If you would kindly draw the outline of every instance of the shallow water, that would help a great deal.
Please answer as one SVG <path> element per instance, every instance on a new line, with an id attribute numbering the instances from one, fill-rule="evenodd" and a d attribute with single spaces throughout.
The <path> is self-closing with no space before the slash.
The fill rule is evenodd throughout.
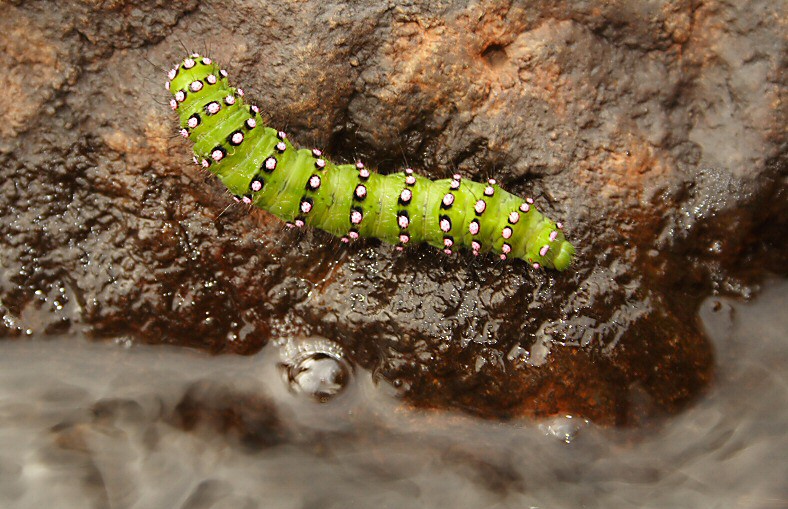
<path id="1" fill-rule="evenodd" d="M 357 370 L 347 390 L 324 405 L 287 390 L 278 363 L 281 357 L 273 344 L 251 358 L 231 355 L 213 357 L 190 349 L 92 342 L 72 338 L 0 342 L 0 507 L 124 508 L 503 507 L 573 508 L 582 507 L 767 508 L 788 507 L 788 437 L 788 353 L 786 346 L 788 282 L 771 283 L 752 304 L 714 297 L 705 301 L 698 314 L 717 352 L 717 378 L 706 396 L 683 414 L 641 430 L 599 429 L 581 419 L 569 417 L 538 423 L 528 421 L 490 422 L 450 413 L 427 413 L 403 407 L 390 387 L 373 385 L 370 374 Z"/>

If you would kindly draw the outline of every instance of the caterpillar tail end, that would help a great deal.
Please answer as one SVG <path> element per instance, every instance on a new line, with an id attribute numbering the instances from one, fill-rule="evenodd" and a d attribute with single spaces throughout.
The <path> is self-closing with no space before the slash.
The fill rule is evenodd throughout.
<path id="1" fill-rule="evenodd" d="M 554 268 L 559 271 L 566 270 L 571 264 L 575 254 L 575 247 L 570 243 L 566 241 L 563 241 L 560 246 L 557 253 L 553 259 Z"/>

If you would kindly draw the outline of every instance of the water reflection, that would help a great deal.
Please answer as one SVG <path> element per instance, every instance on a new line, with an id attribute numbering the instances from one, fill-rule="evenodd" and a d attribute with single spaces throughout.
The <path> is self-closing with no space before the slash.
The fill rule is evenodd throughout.
<path id="1" fill-rule="evenodd" d="M 0 507 L 127 508 L 494 507 L 622 507 L 685 508 L 710 507 L 773 508 L 786 507 L 788 392 L 785 338 L 788 320 L 782 309 L 788 295 L 788 284 L 773 285 L 752 305 L 710 298 L 699 313 L 717 349 L 718 379 L 705 399 L 660 427 L 641 430 L 602 430 L 574 416 L 536 423 L 527 421 L 500 423 L 481 421 L 457 414 L 416 412 L 404 407 L 383 388 L 374 386 L 368 373 L 356 372 L 350 385 L 341 383 L 338 357 L 322 351 L 298 384 L 313 395 L 328 387 L 346 387 L 340 396 L 318 406 L 309 398 L 296 397 L 281 381 L 279 363 L 294 365 L 298 349 L 281 355 L 275 347 L 253 357 L 226 356 L 214 357 L 184 349 L 88 343 L 78 340 L 0 342 Z"/>

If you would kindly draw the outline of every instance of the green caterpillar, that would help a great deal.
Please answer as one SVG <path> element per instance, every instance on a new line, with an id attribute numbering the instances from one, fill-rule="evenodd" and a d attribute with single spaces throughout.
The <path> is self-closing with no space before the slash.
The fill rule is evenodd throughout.
<path id="1" fill-rule="evenodd" d="M 361 163 L 337 165 L 325 158 L 319 149 L 295 149 L 284 132 L 263 126 L 258 107 L 245 104 L 243 90 L 229 86 L 226 73 L 209 58 L 193 54 L 169 72 L 166 87 L 173 96 L 170 105 L 180 116 L 181 135 L 194 141 L 194 161 L 214 173 L 238 200 L 262 208 L 284 220 L 289 227 L 314 226 L 339 237 L 346 243 L 361 236 L 378 238 L 402 249 L 407 245 L 425 242 L 452 255 L 459 247 L 470 248 L 475 256 L 485 252 L 497 253 L 501 259 L 521 258 L 536 268 L 544 267 L 565 270 L 571 263 L 575 249 L 564 237 L 561 223 L 555 223 L 537 211 L 531 198 L 523 199 L 502 190 L 492 178 L 485 184 L 470 181 L 455 174 L 452 179 L 432 180 L 415 174 L 411 169 L 385 176 L 370 171 Z"/>

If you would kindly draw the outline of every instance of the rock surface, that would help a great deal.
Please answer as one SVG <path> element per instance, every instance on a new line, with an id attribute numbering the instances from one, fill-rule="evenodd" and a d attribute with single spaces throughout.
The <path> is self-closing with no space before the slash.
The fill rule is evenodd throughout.
<path id="1" fill-rule="evenodd" d="M 67 3 L 11 2 L 0 22 L 1 104 L 0 113 L 0 295 L 4 337 L 68 332 L 245 354 L 257 351 L 271 339 L 320 334 L 343 344 L 354 362 L 400 388 L 407 401 L 423 407 L 454 408 L 489 417 L 573 414 L 604 424 L 632 424 L 680 410 L 709 384 L 713 363 L 712 350 L 694 322 L 699 300 L 713 290 L 748 295 L 766 271 L 785 272 L 786 202 L 785 198 L 784 9 L 762 0 L 741 8 L 719 2 L 552 2 L 526 8 L 508 2 L 448 3 L 313 2 L 233 3 L 88 1 Z M 361 157 L 386 173 L 408 164 L 437 179 L 457 171 L 476 179 L 495 176 L 509 191 L 533 196 L 550 217 L 563 219 L 580 255 L 567 274 L 533 272 L 525 264 L 443 257 L 425 247 L 401 254 L 372 240 L 347 248 L 321 232 L 289 233 L 271 215 L 232 204 L 217 182 L 190 164 L 189 147 L 178 138 L 163 86 L 165 70 L 189 51 L 211 54 L 278 125 L 304 146 L 320 146 L 338 162 Z"/>

